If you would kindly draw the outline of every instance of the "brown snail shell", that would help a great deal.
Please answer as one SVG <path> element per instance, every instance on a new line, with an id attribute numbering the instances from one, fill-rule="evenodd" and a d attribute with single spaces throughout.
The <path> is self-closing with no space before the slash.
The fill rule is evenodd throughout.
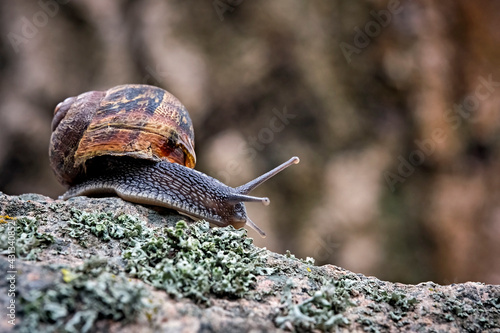
<path id="1" fill-rule="evenodd" d="M 146 85 L 121 85 L 105 91 L 92 91 L 65 100 L 56 107 L 52 124 L 53 131 L 49 153 L 51 165 L 61 183 L 69 185 L 75 184 L 85 172 L 85 163 L 96 156 L 124 156 L 155 161 L 164 160 L 194 168 L 196 161 L 194 146 L 194 132 L 192 122 L 186 109 L 178 99 L 163 89 Z"/>

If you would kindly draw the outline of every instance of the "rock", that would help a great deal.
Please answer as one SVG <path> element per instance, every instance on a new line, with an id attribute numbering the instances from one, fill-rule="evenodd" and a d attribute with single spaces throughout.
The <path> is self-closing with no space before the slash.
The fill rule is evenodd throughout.
<path id="1" fill-rule="evenodd" d="M 210 228 L 206 222 L 194 222 L 170 210 L 132 204 L 117 198 L 92 198 L 80 197 L 61 202 L 36 194 L 10 196 L 0 193 L 0 246 L 2 250 L 0 266 L 7 278 L 1 278 L 2 332 L 15 328 L 20 331 L 119 332 L 239 332 L 290 331 L 395 331 L 403 330 L 436 332 L 443 331 L 485 331 L 500 332 L 500 286 L 472 282 L 443 286 L 429 282 L 413 285 L 386 282 L 354 273 L 332 265 L 314 266 L 313 259 L 300 260 L 289 254 L 281 255 L 255 247 L 244 229 L 224 228 Z"/>

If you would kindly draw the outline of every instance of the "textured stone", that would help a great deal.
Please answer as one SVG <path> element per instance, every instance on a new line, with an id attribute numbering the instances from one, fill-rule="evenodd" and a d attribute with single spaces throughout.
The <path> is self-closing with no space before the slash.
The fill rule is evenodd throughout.
<path id="1" fill-rule="evenodd" d="M 172 211 L 132 204 L 117 198 L 90 198 L 80 197 L 60 202 L 37 194 L 10 196 L 0 193 L 0 225 L 2 232 L 2 254 L 0 258 L 0 269 L 5 275 L 13 262 L 16 272 L 16 328 L 38 327 L 41 332 L 55 329 L 57 323 L 80 330 L 119 332 L 257 332 L 290 330 L 303 331 L 394 331 L 405 330 L 430 332 L 483 331 L 500 332 L 500 286 L 472 282 L 444 286 L 429 282 L 413 285 L 386 282 L 354 273 L 332 265 L 314 266 L 313 259 L 300 260 L 290 254 L 282 255 L 254 247 L 246 238 L 246 234 L 230 228 L 207 230 L 207 237 L 218 237 L 218 246 L 225 247 L 224 254 L 231 256 L 245 245 L 251 258 L 256 262 L 247 276 L 252 283 L 237 293 L 226 291 L 221 294 L 208 291 L 207 301 L 184 293 L 182 287 L 172 294 L 162 286 L 155 288 L 148 279 L 132 274 L 123 253 L 139 241 L 138 235 L 132 236 L 125 226 L 124 233 L 113 225 L 121 215 L 127 216 L 129 225 L 143 226 L 143 234 L 154 237 L 168 231 L 164 227 L 169 226 L 171 235 L 181 235 L 178 244 L 185 242 L 202 242 L 207 246 L 213 246 L 206 238 L 196 236 L 193 228 L 203 228 L 203 224 L 188 222 L 189 227 L 177 222 L 186 218 Z M 111 216 L 107 224 L 109 235 L 99 234 L 101 226 L 84 225 L 78 218 L 83 211 L 92 216 Z M 0 279 L 2 313 L 0 331 L 12 330 L 5 312 L 9 300 L 7 278 Z M 14 263 L 9 255 L 7 228 L 13 224 L 25 231 L 16 235 L 17 256 Z M 57 307 L 50 312 L 46 309 L 32 309 L 35 304 Z M 241 239 L 233 239 L 226 245 L 221 240 L 240 235 Z M 50 314 L 58 319 L 50 321 L 39 313 Z M 208 272 L 209 279 L 215 279 L 215 272 Z M 223 251 L 216 248 L 214 252 L 219 257 Z"/>

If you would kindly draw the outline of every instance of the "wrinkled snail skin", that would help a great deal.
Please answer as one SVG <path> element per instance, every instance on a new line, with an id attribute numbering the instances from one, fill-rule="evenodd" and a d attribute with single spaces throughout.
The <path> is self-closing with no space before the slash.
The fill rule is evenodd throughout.
<path id="1" fill-rule="evenodd" d="M 268 198 L 247 195 L 256 187 L 288 167 L 299 162 L 298 157 L 294 157 L 259 177 L 239 187 L 232 188 L 209 176 L 193 169 L 196 161 L 194 150 L 194 135 L 189 115 L 183 105 L 173 96 L 162 89 L 146 85 L 122 85 L 103 91 L 90 92 L 66 99 L 56 107 L 52 124 L 52 134 L 49 152 L 52 167 L 59 181 L 70 188 L 61 198 L 65 200 L 77 196 L 91 196 L 116 195 L 130 202 L 164 207 L 176 210 L 195 219 L 204 219 L 218 226 L 232 225 L 237 228 L 248 225 L 265 237 L 264 232 L 248 218 L 244 202 L 260 202 L 267 206 L 270 202 Z"/>
<path id="2" fill-rule="evenodd" d="M 265 233 L 249 219 L 243 202 L 260 202 L 267 206 L 270 202 L 266 197 L 257 197 L 246 195 L 253 189 L 289 166 L 299 162 L 298 157 L 294 157 L 272 170 L 246 184 L 236 188 L 229 187 L 218 180 L 196 170 L 187 168 L 175 163 L 143 161 L 124 157 L 119 158 L 115 157 L 115 163 L 110 167 L 99 174 L 88 178 L 81 183 L 72 187 L 63 195 L 62 199 L 66 200 L 72 197 L 84 195 L 88 196 L 110 194 L 115 194 L 127 201 L 138 203 L 164 207 L 176 210 L 195 219 L 204 219 L 218 226 L 232 225 L 238 227 L 248 224 L 265 237 Z M 109 167 L 111 157 L 107 162 Z"/>
<path id="3" fill-rule="evenodd" d="M 113 167 L 112 172 L 108 172 L 98 175 L 70 188 L 63 196 L 65 200 L 75 196 L 88 195 L 88 196 L 112 193 L 126 200 L 138 203 L 165 207 L 177 210 L 194 217 L 205 219 L 212 223 L 223 226 L 232 223 L 244 223 L 246 216 L 244 211 L 240 214 L 235 214 L 235 202 L 230 200 L 234 190 L 215 179 L 195 170 L 184 167 L 175 163 L 140 161 L 123 158 L 119 165 Z"/>

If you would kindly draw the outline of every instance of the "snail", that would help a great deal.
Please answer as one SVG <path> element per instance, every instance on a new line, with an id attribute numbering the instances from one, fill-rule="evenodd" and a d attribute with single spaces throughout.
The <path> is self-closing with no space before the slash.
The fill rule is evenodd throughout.
<path id="1" fill-rule="evenodd" d="M 234 188 L 228 186 L 216 179 L 194 169 L 196 158 L 194 150 L 194 134 L 192 122 L 186 109 L 179 100 L 165 90 L 154 86 L 129 84 L 115 87 L 105 91 L 92 91 L 68 98 L 56 106 L 53 117 L 49 153 L 51 166 L 59 182 L 69 188 L 60 198 L 64 200 L 77 196 L 95 196 L 116 195 L 127 201 L 169 208 L 195 219 L 204 219 L 217 226 L 232 226 L 239 228 L 247 224 L 264 237 L 265 233 L 247 217 L 244 202 L 260 202 L 267 206 L 270 202 L 268 198 L 247 195 L 255 188 L 289 166 L 299 162 L 298 157 L 294 157 L 268 172 L 241 186 Z"/>

